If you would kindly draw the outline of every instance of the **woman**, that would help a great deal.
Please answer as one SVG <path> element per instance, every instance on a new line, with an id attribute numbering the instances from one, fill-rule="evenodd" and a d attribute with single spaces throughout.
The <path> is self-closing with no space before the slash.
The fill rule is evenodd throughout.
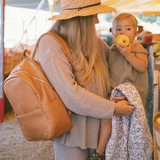
<path id="1" fill-rule="evenodd" d="M 120 116 L 126 115 L 131 113 L 134 107 L 129 105 L 128 101 L 121 101 L 117 103 L 107 100 L 109 93 L 109 77 L 107 68 L 106 57 L 109 51 L 108 46 L 96 35 L 95 24 L 98 22 L 97 13 L 104 13 L 113 11 L 115 9 L 101 5 L 100 0 L 89 0 L 85 1 L 79 0 L 61 0 L 61 4 L 62 10 L 60 14 L 50 18 L 50 20 L 57 20 L 50 30 L 51 31 L 56 33 L 66 40 L 72 52 L 73 60 L 70 64 L 55 39 L 48 35 L 43 36 L 38 47 L 37 57 L 48 79 L 55 89 L 61 98 L 67 109 L 72 115 L 72 122 L 73 128 L 67 132 L 54 139 L 55 159 L 58 160 L 87 160 L 92 154 L 95 155 L 95 151 L 97 147 L 100 127 L 100 119 L 111 119 L 114 114 Z M 96 152 L 97 157 L 99 156 Z"/>

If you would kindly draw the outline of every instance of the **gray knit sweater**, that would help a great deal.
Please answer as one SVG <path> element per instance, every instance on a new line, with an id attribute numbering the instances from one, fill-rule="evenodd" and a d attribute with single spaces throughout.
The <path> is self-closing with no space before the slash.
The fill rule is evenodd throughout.
<path id="1" fill-rule="evenodd" d="M 91 83 L 83 88 L 76 83 L 72 68 L 66 57 L 63 53 L 59 45 L 54 38 L 49 35 L 45 35 L 40 41 L 38 46 L 37 59 L 40 63 L 48 79 L 55 89 L 61 98 L 67 109 L 72 112 L 72 120 L 73 128 L 69 131 L 54 139 L 59 143 L 67 146 L 74 147 L 79 147 L 83 149 L 90 148 L 97 148 L 98 139 L 100 126 L 100 119 L 108 119 L 112 118 L 114 111 L 115 103 L 103 98 L 96 95 L 96 91 L 94 89 L 94 85 Z M 106 59 L 109 50 L 108 46 L 98 37 L 99 54 L 100 53 L 104 62 L 107 68 Z"/>

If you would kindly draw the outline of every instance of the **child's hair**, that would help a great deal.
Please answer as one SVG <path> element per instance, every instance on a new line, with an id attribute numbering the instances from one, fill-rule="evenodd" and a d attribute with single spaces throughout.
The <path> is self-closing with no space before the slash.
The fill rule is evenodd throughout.
<path id="1" fill-rule="evenodd" d="M 119 21 L 125 18 L 130 18 L 132 20 L 134 29 L 135 29 L 135 32 L 137 32 L 137 29 L 139 33 L 143 31 L 143 26 L 138 26 L 138 22 L 136 18 L 136 16 L 135 18 L 132 14 L 128 13 L 122 13 L 118 15 L 113 19 L 112 26 L 112 28 L 110 28 L 110 32 L 115 33 L 117 24 Z"/>

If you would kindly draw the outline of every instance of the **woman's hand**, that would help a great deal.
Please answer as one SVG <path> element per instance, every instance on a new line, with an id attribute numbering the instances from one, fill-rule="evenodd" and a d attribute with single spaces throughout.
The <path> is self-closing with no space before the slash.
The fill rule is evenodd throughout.
<path id="1" fill-rule="evenodd" d="M 114 114 L 117 116 L 124 116 L 130 114 L 131 114 L 134 109 L 134 106 L 131 106 L 128 101 L 123 100 L 121 101 L 117 102 L 119 103 L 115 103 L 115 107 Z"/>

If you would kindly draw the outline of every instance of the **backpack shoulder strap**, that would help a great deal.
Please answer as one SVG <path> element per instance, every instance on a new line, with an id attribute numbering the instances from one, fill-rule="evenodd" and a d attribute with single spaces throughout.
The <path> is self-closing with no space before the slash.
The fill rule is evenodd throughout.
<path id="1" fill-rule="evenodd" d="M 43 34 L 38 38 L 38 39 L 35 45 L 33 50 L 30 55 L 30 58 L 33 59 L 36 53 L 37 47 L 41 38 L 45 35 L 52 35 L 50 36 L 54 37 L 61 47 L 62 50 L 70 63 L 71 61 L 72 63 L 73 59 L 72 54 L 70 49 L 68 45 L 64 39 L 55 33 L 51 32 L 47 32 Z"/>

